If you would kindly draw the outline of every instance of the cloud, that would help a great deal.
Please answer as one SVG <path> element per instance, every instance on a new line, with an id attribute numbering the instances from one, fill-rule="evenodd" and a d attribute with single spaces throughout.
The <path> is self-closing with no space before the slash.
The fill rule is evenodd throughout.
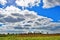
<path id="1" fill-rule="evenodd" d="M 43 8 L 52 8 L 50 7 L 60 6 L 60 0 L 43 0 Z"/>
<path id="2" fill-rule="evenodd" d="M 8 2 L 6 0 L 0 0 L 0 4 L 4 5 Z"/>
<path id="3" fill-rule="evenodd" d="M 31 7 L 36 5 L 37 7 L 39 5 L 40 1 L 41 0 L 28 0 L 30 1 L 26 0 L 17 0 L 15 1 L 18 6 L 27 7 Z"/>
<path id="4" fill-rule="evenodd" d="M 39 5 L 41 2 L 41 0 L 28 0 L 30 1 L 26 0 L 12 0 L 14 1 L 10 0 L 0 0 L 0 4 L 3 5 L 5 6 L 3 7 L 8 6 L 5 4 L 11 5 L 9 6 L 13 5 L 22 7 L 24 10 L 24 7 L 28 7 L 39 6 Z M 49 8 L 57 6 L 60 6 L 60 0 L 42 0 L 43 2 L 43 8 Z"/>
<path id="5" fill-rule="evenodd" d="M 27 10 L 21 10 L 18 8 L 14 6 L 8 6 L 4 9 L 1 8 L 0 11 L 1 11 L 0 16 L 0 23 L 4 24 L 0 27 L 0 32 L 1 30 L 3 34 L 4 30 L 7 34 L 8 32 L 12 33 L 10 32 L 14 33 L 12 32 L 17 33 L 22 33 L 25 32 L 23 33 L 27 32 L 26 33 L 30 32 L 34 33 L 32 32 L 39 32 L 43 31 L 44 33 L 49 32 L 50 32 L 50 33 L 54 31 L 50 31 L 59 26 L 60 26 L 60 23 L 58 22 L 53 22 L 52 23 L 53 19 L 46 17 L 38 15 L 37 14 L 36 12 Z M 21 32 L 21 31 L 22 31 L 23 32 Z"/>

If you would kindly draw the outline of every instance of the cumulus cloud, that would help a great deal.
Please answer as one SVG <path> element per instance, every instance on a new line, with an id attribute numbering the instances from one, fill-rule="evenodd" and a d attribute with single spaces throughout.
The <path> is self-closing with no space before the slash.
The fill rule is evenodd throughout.
<path id="1" fill-rule="evenodd" d="M 8 2 L 6 0 L 0 0 L 0 4 L 4 5 Z"/>
<path id="2" fill-rule="evenodd" d="M 15 34 L 16 33 L 20 33 L 18 32 L 22 33 L 26 33 L 25 32 L 27 33 L 30 32 L 34 33 L 32 32 L 39 32 L 44 31 L 44 33 L 49 32 L 55 28 L 56 27 L 60 26 L 60 23 L 58 22 L 53 22 L 52 23 L 53 19 L 46 17 L 37 15 L 37 13 L 33 11 L 25 10 L 23 10 L 23 11 L 16 7 L 12 6 L 9 6 L 4 9 L 0 9 L 1 13 L 0 14 L 1 18 L 0 16 L 0 22 L 3 24 L 1 28 L 0 26 L 0 31 L 5 32 L 3 31 L 8 32 L 10 32 L 10 34 L 13 30 Z"/>
<path id="3" fill-rule="evenodd" d="M 28 7 L 39 6 L 39 5 L 41 2 L 42 1 L 43 1 L 43 8 L 49 8 L 57 6 L 60 6 L 60 0 L 29 0 L 30 1 L 26 0 L 12 0 L 14 1 L 10 0 L 0 0 L 0 4 L 3 5 L 7 6 L 5 4 L 13 5 L 22 7 L 24 10 L 24 7 Z"/>
<path id="4" fill-rule="evenodd" d="M 43 0 L 43 8 L 52 8 L 50 7 L 60 6 L 60 0 Z"/>
<path id="5" fill-rule="evenodd" d="M 22 10 L 17 7 L 10 5 L 12 6 L 7 6 L 7 7 L 3 9 L 4 8 L 0 8 L 0 22 L 1 26 L 0 24 L 1 28 L 0 26 L 0 32 L 3 33 L 7 33 L 5 34 L 10 33 L 29 33 L 30 32 L 35 33 L 33 32 L 38 33 L 43 31 L 43 33 L 50 32 L 48 33 L 53 33 L 55 30 L 56 32 L 58 28 L 60 30 L 59 28 L 60 24 L 60 22 L 53 22 L 53 19 L 46 17 L 38 15 L 37 14 L 36 12 L 27 10 L 27 9 Z M 17 0 L 15 1 L 14 1 L 17 5 L 23 7 L 21 8 L 26 7 L 39 6 L 40 0 L 28 0 L 30 1 L 26 0 Z M 60 4 L 59 1 L 60 0 L 43 0 L 44 6 L 43 4 L 43 8 L 48 8 L 53 7 Z M 0 4 L 4 5 L 8 2 L 6 0 L 0 0 Z M 11 2 L 8 0 L 9 4 Z M 12 1 L 11 4 L 13 3 Z M 57 29 L 55 29 L 56 27 Z M 58 32 L 59 32 L 59 31 L 58 30 Z"/>
<path id="6" fill-rule="evenodd" d="M 27 7 L 31 7 L 36 5 L 37 7 L 39 5 L 40 1 L 41 0 L 17 0 L 15 1 L 18 6 Z"/>

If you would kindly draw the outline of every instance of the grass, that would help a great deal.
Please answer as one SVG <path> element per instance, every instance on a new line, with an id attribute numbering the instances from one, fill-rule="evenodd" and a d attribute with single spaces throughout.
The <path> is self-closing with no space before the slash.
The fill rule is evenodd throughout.
<path id="1" fill-rule="evenodd" d="M 60 36 L 56 37 L 58 36 L 54 37 L 15 37 L 11 36 L 13 37 L 0 37 L 0 40 L 60 40 Z"/>
<path id="2" fill-rule="evenodd" d="M 24 35 L 26 36 L 16 35 L 5 35 L 1 37 L 0 36 L 0 40 L 60 40 L 60 34 L 59 36 L 55 35 L 57 36 L 53 35 L 54 36 L 50 35 L 47 35 L 49 34 L 42 36 L 41 34 L 37 36 L 32 36 L 34 35 L 31 36 L 27 35 L 29 36 Z M 30 33 L 30 35 L 31 35 L 31 34 Z"/>

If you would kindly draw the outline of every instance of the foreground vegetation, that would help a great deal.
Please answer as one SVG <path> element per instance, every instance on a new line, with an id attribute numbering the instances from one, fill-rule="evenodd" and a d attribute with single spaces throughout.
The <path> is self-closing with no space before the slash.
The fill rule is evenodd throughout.
<path id="1" fill-rule="evenodd" d="M 60 34 L 46 34 L 48 35 L 42 34 L 27 34 L 29 35 L 23 34 L 16 35 L 12 34 L 13 35 L 8 34 L 10 35 L 0 35 L 0 40 L 60 40 Z"/>

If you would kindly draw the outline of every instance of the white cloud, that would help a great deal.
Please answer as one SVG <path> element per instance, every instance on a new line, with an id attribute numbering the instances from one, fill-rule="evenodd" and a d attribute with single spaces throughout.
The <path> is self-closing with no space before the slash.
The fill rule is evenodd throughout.
<path id="1" fill-rule="evenodd" d="M 4 5 L 8 2 L 6 0 L 0 0 L 0 4 Z"/>
<path id="2" fill-rule="evenodd" d="M 43 0 L 43 8 L 52 8 L 50 7 L 60 6 L 60 0 Z"/>
<path id="3" fill-rule="evenodd" d="M 0 21 L 1 23 L 6 24 L 1 27 L 0 27 L 0 31 L 7 31 L 7 32 L 10 31 L 11 32 L 11 31 L 18 31 L 19 32 L 19 30 L 27 33 L 31 31 L 31 32 L 35 32 L 35 31 L 42 31 L 43 30 L 45 33 L 51 31 L 51 28 L 54 28 L 60 26 L 60 23 L 57 22 L 52 22 L 53 21 L 53 19 L 47 17 L 44 17 L 44 16 L 39 16 L 39 15 L 37 15 L 37 13 L 33 11 L 25 10 L 22 11 L 22 10 L 20 10 L 19 8 L 13 6 L 8 6 L 8 7 L 6 7 L 5 9 L 0 9 L 1 13 L 0 13 L 0 16 L 1 18 L 0 18 Z M 38 29 L 39 27 L 40 29 Z M 33 28 L 35 28 L 33 29 Z M 41 29 L 43 29 L 41 30 Z M 14 33 L 16 33 L 14 32 Z M 45 31 L 46 30 L 46 31 Z"/>
<path id="4" fill-rule="evenodd" d="M 39 5 L 40 1 L 41 0 L 16 0 L 16 4 L 19 6 L 25 7 L 29 7 L 30 6 L 31 7 L 36 5 L 37 7 Z"/>

